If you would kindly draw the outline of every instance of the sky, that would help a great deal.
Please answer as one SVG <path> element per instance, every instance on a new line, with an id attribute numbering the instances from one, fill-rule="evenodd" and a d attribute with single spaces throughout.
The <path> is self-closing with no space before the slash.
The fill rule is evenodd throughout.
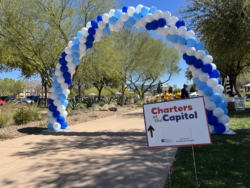
<path id="1" fill-rule="evenodd" d="M 176 7 L 185 6 L 185 3 L 183 3 L 183 0 L 125 0 L 124 5 L 132 6 L 136 7 L 137 5 L 141 4 L 148 7 L 155 6 L 159 9 L 163 11 L 170 11 L 172 15 L 174 15 L 178 17 L 181 17 L 177 14 L 178 8 Z M 181 88 L 184 83 L 187 83 L 187 80 L 184 75 L 185 68 L 189 67 L 187 65 L 181 57 L 181 59 L 179 65 L 182 70 L 181 70 L 180 74 L 171 79 L 168 83 L 171 85 L 177 84 L 179 88 L 180 87 Z M 4 77 L 11 78 L 17 80 L 18 80 L 21 74 L 21 72 L 17 70 L 16 71 L 10 72 L 4 72 L 0 73 L 0 78 L 6 78 Z M 39 80 L 39 78 L 35 77 L 37 78 L 32 78 L 29 80 Z M 156 37 L 159 37 L 155 31 L 152 33 L 155 34 Z M 166 78 L 162 79 L 162 81 L 167 79 L 169 77 L 167 76 Z M 163 36 L 165 40 L 165 38 L 163 35 L 162 38 Z"/>

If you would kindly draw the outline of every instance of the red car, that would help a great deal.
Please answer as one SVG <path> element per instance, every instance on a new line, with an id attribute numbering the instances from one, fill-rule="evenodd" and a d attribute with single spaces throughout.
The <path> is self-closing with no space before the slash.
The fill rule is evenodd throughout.
<path id="1" fill-rule="evenodd" d="M 0 104 L 5 104 L 5 101 L 1 100 L 0 99 Z"/>

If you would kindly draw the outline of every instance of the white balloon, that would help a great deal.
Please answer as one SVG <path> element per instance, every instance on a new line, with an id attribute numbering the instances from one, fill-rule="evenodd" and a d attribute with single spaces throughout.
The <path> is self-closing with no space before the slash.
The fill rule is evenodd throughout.
<path id="1" fill-rule="evenodd" d="M 66 109 L 67 108 L 63 105 L 59 105 L 57 108 L 58 111 L 60 112 L 64 112 Z"/>
<path id="2" fill-rule="evenodd" d="M 198 90 L 198 95 L 200 96 L 204 96 L 204 94 L 202 90 Z"/>
<path id="3" fill-rule="evenodd" d="M 218 122 L 224 124 L 225 124 L 229 123 L 230 119 L 227 115 L 223 115 L 223 116 L 218 118 Z"/>
<path id="4" fill-rule="evenodd" d="M 154 20 L 153 14 L 149 13 L 145 16 L 145 18 L 146 22 L 150 23 L 151 22 Z"/>
<path id="5" fill-rule="evenodd" d="M 82 51 L 85 51 L 87 47 L 86 46 L 86 45 L 82 43 L 79 45 L 79 49 Z"/>
<path id="6" fill-rule="evenodd" d="M 175 25 L 178 20 L 179 19 L 175 16 L 171 17 L 168 21 L 168 25 L 171 26 L 173 25 L 174 27 Z"/>
<path id="7" fill-rule="evenodd" d="M 227 132 L 230 128 L 229 124 L 225 124 L 226 130 Z"/>
<path id="8" fill-rule="evenodd" d="M 63 90 L 63 95 L 64 93 L 67 97 L 70 93 L 70 90 L 68 88 L 67 90 Z"/>
<path id="9" fill-rule="evenodd" d="M 65 49 L 65 53 L 69 55 L 73 54 L 73 52 L 70 47 L 66 47 Z"/>
<path id="10" fill-rule="evenodd" d="M 55 92 L 55 87 L 51 87 L 50 90 L 51 93 Z"/>
<path id="11" fill-rule="evenodd" d="M 197 43 L 201 42 L 200 41 L 200 38 L 196 38 Z"/>
<path id="12" fill-rule="evenodd" d="M 212 88 L 217 86 L 218 84 L 218 80 L 215 78 L 211 78 L 207 81 L 207 85 L 210 87 L 212 87 Z"/>
<path id="13" fill-rule="evenodd" d="M 180 54 L 184 54 L 186 52 L 187 46 L 188 45 L 180 45 L 178 49 L 178 51 Z"/>
<path id="14" fill-rule="evenodd" d="M 109 17 L 115 16 L 114 13 L 115 13 L 115 9 L 111 9 L 109 12 Z"/>
<path id="15" fill-rule="evenodd" d="M 159 27 L 156 29 L 156 31 L 158 35 L 162 35 L 163 28 Z M 177 43 L 176 42 L 176 44 L 177 44 Z M 177 49 L 178 49 L 178 48 L 177 47 Z"/>
<path id="16" fill-rule="evenodd" d="M 99 21 L 98 24 L 98 28 L 103 29 L 106 27 L 106 23 L 103 21 Z"/>
<path id="17" fill-rule="evenodd" d="M 187 39 L 191 37 L 195 37 L 195 32 L 192 30 L 191 30 L 187 31 L 187 33 L 185 35 Z"/>
<path id="18" fill-rule="evenodd" d="M 69 62 L 73 61 L 73 59 L 72 55 L 66 55 L 65 59 L 68 63 Z"/>
<path id="19" fill-rule="evenodd" d="M 169 33 L 169 27 L 167 26 L 165 26 L 162 31 L 162 35 L 165 36 L 167 36 Z"/>
<path id="20" fill-rule="evenodd" d="M 68 115 L 67 111 L 63 111 L 61 114 L 60 112 L 61 116 L 62 116 L 66 118 Z"/>
<path id="21" fill-rule="evenodd" d="M 50 99 L 54 100 L 57 99 L 58 95 L 55 93 L 51 93 L 50 95 Z"/>
<path id="22" fill-rule="evenodd" d="M 163 18 L 167 19 L 165 20 L 168 21 L 171 17 L 171 13 L 169 11 L 165 11 L 163 14 Z"/>
<path id="23" fill-rule="evenodd" d="M 180 26 L 182 27 L 179 27 L 177 31 L 178 35 L 181 35 L 179 36 L 184 35 L 185 35 L 187 31 L 187 28 L 184 26 Z"/>
<path id="24" fill-rule="evenodd" d="M 110 24 L 109 27 L 110 31 L 114 31 L 113 27 L 114 26 Z"/>
<path id="25" fill-rule="evenodd" d="M 57 131 L 61 129 L 61 125 L 60 124 L 55 122 L 53 125 L 53 129 Z"/>
<path id="26" fill-rule="evenodd" d="M 95 42 L 100 42 L 101 41 L 101 37 L 99 36 L 95 36 Z M 85 52 L 84 50 L 85 54 L 81 55 L 84 56 L 86 55 L 86 50 Z"/>
<path id="27" fill-rule="evenodd" d="M 139 21 L 137 21 L 134 26 L 138 29 L 142 27 L 139 25 Z"/>
<path id="28" fill-rule="evenodd" d="M 60 69 L 61 68 L 61 64 L 59 63 L 57 63 L 56 68 L 56 69 Z"/>
<path id="29" fill-rule="evenodd" d="M 75 69 L 76 66 L 75 65 L 73 62 L 69 62 L 67 65 L 68 68 L 71 69 Z"/>
<path id="30" fill-rule="evenodd" d="M 57 106 L 61 105 L 61 101 L 58 99 L 57 99 L 53 101 L 53 103 L 56 107 Z"/>
<path id="31" fill-rule="evenodd" d="M 86 27 L 88 28 L 92 27 L 91 22 L 87 22 Z"/>
<path id="32" fill-rule="evenodd" d="M 201 69 L 194 69 L 192 72 L 193 77 L 199 77 L 201 73 L 202 74 L 203 73 Z"/>
<path id="33" fill-rule="evenodd" d="M 217 107 L 217 109 L 216 107 L 213 111 L 213 115 L 218 118 L 223 116 L 224 114 L 224 110 L 222 109 Z"/>
<path id="34" fill-rule="evenodd" d="M 80 43 L 86 43 L 87 41 L 87 37 L 83 35 L 82 34 L 79 38 Z"/>
<path id="35" fill-rule="evenodd" d="M 210 102 L 211 101 L 211 97 L 209 96 L 204 96 L 205 103 Z"/>
<path id="36" fill-rule="evenodd" d="M 147 23 L 145 19 L 145 17 L 144 17 L 139 20 L 139 24 L 141 27 L 145 27 Z"/>
<path id="37" fill-rule="evenodd" d="M 59 86 L 63 89 L 61 90 L 65 90 L 68 89 L 68 84 L 67 83 L 63 83 Z"/>
<path id="38" fill-rule="evenodd" d="M 188 47 L 186 51 L 186 54 L 189 56 L 194 56 L 196 53 L 196 49 L 193 47 Z"/>
<path id="39" fill-rule="evenodd" d="M 201 50 L 198 50 L 195 55 L 196 59 L 203 59 L 205 56 L 205 51 Z"/>
<path id="40" fill-rule="evenodd" d="M 129 16 L 131 16 L 132 17 L 135 11 L 135 8 L 132 6 L 130 6 L 127 11 Z"/>
<path id="41" fill-rule="evenodd" d="M 208 64 L 213 62 L 213 57 L 211 55 L 207 55 L 201 60 L 205 63 L 203 64 Z"/>
<path id="42" fill-rule="evenodd" d="M 52 111 L 48 111 L 47 114 L 47 115 L 49 118 L 53 116 L 53 112 Z"/>
<path id="43" fill-rule="evenodd" d="M 96 35 L 101 37 L 103 34 L 103 30 L 99 28 L 97 29 L 96 30 Z"/>
<path id="44" fill-rule="evenodd" d="M 102 17 L 103 22 L 105 23 L 109 23 L 109 14 L 105 13 L 104 13 Z"/>
<path id="45" fill-rule="evenodd" d="M 124 22 L 128 20 L 129 19 L 129 15 L 126 13 L 122 13 L 121 16 L 121 20 Z"/>
<path id="46" fill-rule="evenodd" d="M 178 43 L 175 44 L 175 49 L 178 50 L 178 49 L 181 45 Z"/>
<path id="47" fill-rule="evenodd" d="M 69 69 L 68 72 L 73 76 L 75 72 L 75 69 Z"/>
<path id="48" fill-rule="evenodd" d="M 117 25 L 113 25 L 113 28 L 115 32 L 119 32 L 120 30 L 120 29 Z"/>
<path id="49" fill-rule="evenodd" d="M 173 35 L 177 33 L 177 27 L 174 25 L 173 25 L 169 27 L 169 32 L 172 36 Z"/>
<path id="50" fill-rule="evenodd" d="M 84 27 L 81 29 L 81 32 L 84 36 L 88 36 L 89 35 L 88 30 L 88 28 Z"/>
<path id="51" fill-rule="evenodd" d="M 122 28 L 124 26 L 124 22 L 121 20 L 117 20 L 117 24 L 116 22 L 117 27 Z"/>
<path id="52" fill-rule="evenodd" d="M 65 78 L 63 76 L 59 76 L 57 79 L 57 82 L 62 84 L 63 83 L 65 82 Z"/>
<path id="53" fill-rule="evenodd" d="M 163 12 L 160 10 L 156 10 L 154 14 L 154 19 L 157 20 L 163 17 Z"/>
<path id="54" fill-rule="evenodd" d="M 210 101 L 206 103 L 206 109 L 212 111 L 216 108 L 216 104 L 214 102 Z"/>
<path id="55" fill-rule="evenodd" d="M 193 65 L 189 65 L 189 70 L 192 72 L 195 68 Z"/>
<path id="56" fill-rule="evenodd" d="M 70 48 L 74 45 L 72 41 L 69 41 L 68 43 L 68 47 L 70 47 Z"/>
<path id="57" fill-rule="evenodd" d="M 140 4 L 136 7 L 136 11 L 140 12 L 143 7 L 143 6 L 144 5 Z"/>
<path id="58" fill-rule="evenodd" d="M 217 66 L 213 63 L 211 63 L 211 64 L 213 68 L 213 70 L 217 69 Z"/>
<path id="59" fill-rule="evenodd" d="M 209 125 L 209 128 L 211 134 L 214 130 L 215 130 L 213 125 Z"/>
<path id="60" fill-rule="evenodd" d="M 209 80 L 210 76 L 209 77 L 208 73 L 202 73 L 201 75 L 200 73 L 199 80 L 203 82 L 207 82 Z"/>
<path id="61" fill-rule="evenodd" d="M 86 55 L 86 51 L 81 51 L 81 49 L 79 53 L 80 55 L 80 59 L 84 56 Z M 97 40 L 98 39 L 99 40 L 99 38 L 100 37 L 96 37 L 95 40 Z M 100 42 L 98 41 L 96 41 L 98 42 Z"/>
<path id="62" fill-rule="evenodd" d="M 216 85 L 218 86 L 212 88 L 214 93 L 220 93 L 220 94 L 224 91 L 224 87 L 223 86 L 219 84 L 220 85 Z"/>
<path id="63" fill-rule="evenodd" d="M 222 93 L 221 96 L 222 96 L 222 100 L 226 100 L 227 97 L 226 97 L 224 93 Z"/>
<path id="64" fill-rule="evenodd" d="M 56 68 L 55 75 L 59 77 L 59 76 L 63 75 L 63 72 L 61 70 L 57 69 Z"/>
<path id="65" fill-rule="evenodd" d="M 57 122 L 57 119 L 53 117 L 50 117 L 48 121 L 50 124 L 53 124 Z"/>

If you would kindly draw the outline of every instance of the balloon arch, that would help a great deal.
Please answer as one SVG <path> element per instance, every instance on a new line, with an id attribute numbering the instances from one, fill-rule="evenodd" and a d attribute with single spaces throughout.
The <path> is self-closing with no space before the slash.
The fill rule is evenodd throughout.
<path id="1" fill-rule="evenodd" d="M 185 22 L 174 16 L 168 11 L 163 12 L 155 7 L 148 8 L 148 7 L 139 4 L 136 8 L 132 6 L 125 6 L 121 9 L 112 9 L 107 13 L 97 16 L 97 20 L 93 20 L 87 23 L 87 25 L 77 32 L 77 36 L 72 39 L 61 55 L 62 57 L 56 67 L 55 75 L 54 75 L 49 102 L 50 104 L 48 114 L 49 120 L 48 129 L 53 130 L 66 129 L 67 125 L 66 119 L 67 115 L 66 107 L 68 104 L 67 97 L 70 92 L 68 88 L 72 82 L 72 77 L 75 72 L 76 66 L 80 64 L 80 59 L 86 55 L 86 50 L 93 47 L 93 43 L 101 41 L 101 37 L 105 35 L 109 35 L 111 31 L 119 32 L 123 28 L 130 28 L 134 26 L 138 29 L 144 27 L 148 30 L 156 30 L 157 34 L 165 36 L 167 40 L 174 44 L 179 53 L 183 54 L 183 58 L 189 66 L 189 68 L 193 76 L 200 96 L 204 96 L 207 113 L 208 121 L 210 125 L 210 132 L 222 133 L 230 129 L 228 124 L 229 120 L 227 106 L 223 92 L 224 88 L 221 84 L 220 76 L 220 72 L 216 70 L 216 66 L 213 62 L 213 58 L 205 48 L 204 44 L 195 37 L 195 32 L 186 27 Z"/>

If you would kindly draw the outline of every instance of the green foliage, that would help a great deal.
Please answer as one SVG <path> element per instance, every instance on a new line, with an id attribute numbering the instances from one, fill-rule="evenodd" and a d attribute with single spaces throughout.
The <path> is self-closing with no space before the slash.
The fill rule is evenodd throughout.
<path id="1" fill-rule="evenodd" d="M 92 107 L 95 102 L 95 101 L 91 99 L 93 98 L 88 97 L 88 98 L 83 100 L 83 104 L 84 102 L 87 106 L 87 108 Z"/>
<path id="2" fill-rule="evenodd" d="M 11 124 L 13 121 L 13 117 L 14 113 L 13 110 L 14 106 L 13 102 L 12 104 L 10 103 L 6 103 L 8 104 L 5 104 L 1 106 L 0 107 L 0 128 L 10 125 L 11 125 Z"/>
<path id="3" fill-rule="evenodd" d="M 99 102 L 98 105 L 102 107 L 107 103 L 104 102 Z"/>
<path id="4" fill-rule="evenodd" d="M 83 108 L 83 104 L 79 103 L 81 102 L 76 102 L 74 98 L 73 101 L 72 99 L 70 103 L 69 101 L 69 104 L 72 110 L 77 110 L 81 108 Z"/>
<path id="5" fill-rule="evenodd" d="M 41 120 L 42 118 L 41 113 L 39 113 L 38 108 L 37 108 L 33 106 L 27 106 L 29 107 L 25 107 L 17 109 L 15 113 L 14 114 L 13 118 L 15 122 L 15 124 L 17 124 L 18 125 L 27 123 L 31 121 L 37 120 Z"/>
<path id="6" fill-rule="evenodd" d="M 145 102 L 144 100 L 140 100 L 137 102 L 136 103 L 139 107 L 143 107 L 141 106 L 146 103 Z"/>
<path id="7" fill-rule="evenodd" d="M 71 99 L 75 97 L 76 96 L 78 95 L 76 93 L 73 88 L 70 92 L 70 94 L 68 96 L 69 99 Z"/>
<path id="8" fill-rule="evenodd" d="M 169 86 L 168 93 L 173 93 L 173 87 Z"/>
<path id="9" fill-rule="evenodd" d="M 190 92 L 196 92 L 196 83 L 195 83 L 191 85 Z"/>
<path id="10" fill-rule="evenodd" d="M 0 77 L 0 96 L 15 96 L 22 92 L 23 92 L 24 82 L 19 80 L 16 81 L 13 79 L 6 78 L 2 79 Z"/>
<path id="11" fill-rule="evenodd" d="M 174 89 L 173 94 L 177 93 L 178 91 L 180 94 L 181 90 L 181 89 Z"/>

